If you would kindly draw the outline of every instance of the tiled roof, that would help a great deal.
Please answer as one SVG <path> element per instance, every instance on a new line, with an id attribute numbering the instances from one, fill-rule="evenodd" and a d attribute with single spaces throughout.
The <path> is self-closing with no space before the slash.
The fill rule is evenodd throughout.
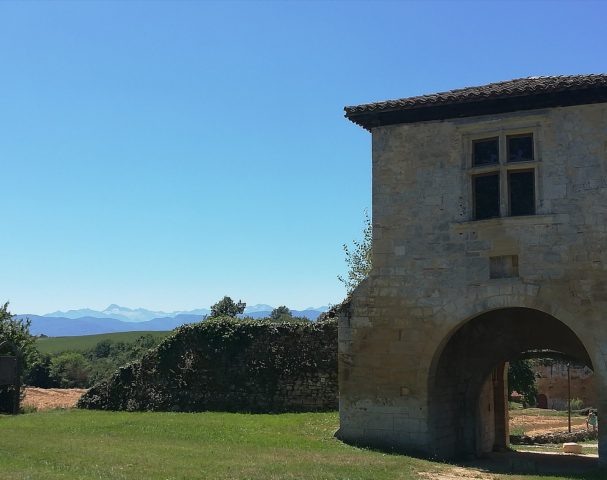
<path id="1" fill-rule="evenodd" d="M 490 102 L 497 105 L 503 100 L 526 98 L 545 99 L 555 101 L 555 97 L 562 97 L 572 92 L 593 91 L 607 91 L 607 74 L 590 74 L 586 75 L 530 77 L 510 80 L 479 86 L 457 89 L 439 93 L 345 107 L 346 117 L 366 128 L 372 127 L 367 120 L 373 117 L 377 124 L 378 115 L 388 112 L 398 112 L 429 109 L 433 107 L 436 112 L 450 112 L 441 118 L 468 115 L 457 115 L 457 107 Z M 414 114 L 409 114 L 406 118 L 414 118 L 406 122 L 415 121 Z M 428 120 L 426 112 L 420 120 Z M 400 123 L 395 120 L 388 123 Z M 594 103 L 585 101 L 577 103 Z M 380 121 L 379 124 L 387 124 Z"/>

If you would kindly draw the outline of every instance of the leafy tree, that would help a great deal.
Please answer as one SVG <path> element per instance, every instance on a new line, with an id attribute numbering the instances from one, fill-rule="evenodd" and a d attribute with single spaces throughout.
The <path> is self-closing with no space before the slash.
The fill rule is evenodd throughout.
<path id="1" fill-rule="evenodd" d="M 42 388 L 50 388 L 60 386 L 51 373 L 51 356 L 47 354 L 39 354 L 29 367 L 25 374 L 24 381 L 26 385 L 34 386 Z"/>
<path id="2" fill-rule="evenodd" d="M 113 342 L 111 339 L 103 339 L 98 342 L 93 348 L 91 354 L 96 358 L 107 358 L 110 354 Z"/>
<path id="3" fill-rule="evenodd" d="M 284 306 L 279 306 L 272 311 L 269 317 L 264 318 L 264 320 L 269 320 L 274 323 L 309 323 L 309 319 L 305 317 L 297 317 L 292 314 L 288 307 Z"/>
<path id="4" fill-rule="evenodd" d="M 51 375 L 57 380 L 61 387 L 66 388 L 73 388 L 78 387 L 83 388 L 89 386 L 89 379 L 91 371 L 91 367 L 87 359 L 82 353 L 72 351 L 62 353 L 57 356 L 52 358 L 51 363 Z"/>
<path id="5" fill-rule="evenodd" d="M 371 220 L 367 211 L 365 211 L 365 215 L 363 235 L 362 241 L 354 240 L 351 247 L 345 244 L 343 246 L 348 272 L 346 277 L 338 276 L 338 279 L 345 285 L 348 295 L 368 276 L 372 269 L 372 245 L 373 233 Z"/>
<path id="6" fill-rule="evenodd" d="M 36 356 L 35 339 L 29 332 L 30 323 L 29 319 L 24 320 L 16 319 L 8 310 L 8 302 L 0 307 L 0 342 L 9 341 L 15 344 L 20 350 L 23 356 L 24 366 Z M 5 354 L 9 353 L 8 347 L 3 350 L 0 350 L 0 354 Z"/>
<path id="7" fill-rule="evenodd" d="M 514 390 L 523 395 L 524 402 L 528 405 L 534 405 L 537 397 L 537 389 L 535 384 L 536 380 L 534 371 L 533 371 L 531 362 L 528 360 L 516 360 L 509 363 L 508 378 L 508 392 L 510 396 Z"/>
<path id="8" fill-rule="evenodd" d="M 243 313 L 246 306 L 246 303 L 240 301 L 240 299 L 236 304 L 229 296 L 224 296 L 224 298 L 215 304 L 211 306 L 211 311 L 210 318 L 224 316 L 235 317 L 239 314 Z"/>
<path id="9" fill-rule="evenodd" d="M 117 342 L 107 339 L 101 340 L 91 349 L 83 353 L 90 363 L 90 372 L 88 386 L 108 378 L 114 371 L 130 362 L 138 360 L 150 349 L 156 346 L 162 339 L 149 334 L 138 336 L 134 341 L 125 342 L 121 341 Z"/>
<path id="10" fill-rule="evenodd" d="M 35 346 L 35 339 L 29 332 L 30 320 L 21 320 L 15 319 L 8 309 L 8 302 L 0 307 L 0 343 L 7 341 L 12 342 L 19 350 L 21 354 L 21 370 L 19 373 L 23 378 L 24 373 L 35 358 L 37 353 Z M 12 412 L 15 398 L 14 387 L 10 386 L 0 386 L 0 412 Z M 9 346 L 5 346 L 0 350 L 0 354 L 7 354 L 11 355 L 14 353 Z"/>
<path id="11" fill-rule="evenodd" d="M 270 315 L 270 318 L 275 321 L 276 321 L 280 320 L 282 316 L 292 317 L 292 314 L 288 307 L 284 306 L 280 306 L 278 307 L 273 309 Z"/>

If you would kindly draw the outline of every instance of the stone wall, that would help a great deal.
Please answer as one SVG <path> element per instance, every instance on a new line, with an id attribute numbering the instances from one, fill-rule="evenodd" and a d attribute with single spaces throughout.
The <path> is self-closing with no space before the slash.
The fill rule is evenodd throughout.
<path id="1" fill-rule="evenodd" d="M 535 362 L 533 368 L 536 375 L 536 384 L 538 395 L 545 395 L 547 404 L 546 407 L 550 409 L 561 410 L 567 409 L 568 390 L 567 365 L 565 362 L 555 361 L 547 364 Z M 598 395 L 593 373 L 589 367 L 578 365 L 572 365 L 570 369 L 571 383 L 571 395 L 572 399 L 580 399 L 583 403 L 583 407 L 596 407 L 598 404 Z"/>
<path id="2" fill-rule="evenodd" d="M 247 321 L 225 318 L 208 320 L 180 328 L 137 363 L 123 367 L 108 380 L 95 386 L 81 398 L 78 406 L 82 408 L 120 410 L 203 411 L 208 410 L 262 412 L 337 410 L 337 353 L 336 348 L 337 326 L 334 320 L 310 323 L 278 324 L 265 321 Z"/>

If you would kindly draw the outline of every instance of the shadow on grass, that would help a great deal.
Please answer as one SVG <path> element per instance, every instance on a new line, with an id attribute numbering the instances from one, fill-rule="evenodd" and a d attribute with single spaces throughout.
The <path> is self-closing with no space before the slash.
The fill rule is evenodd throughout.
<path id="1" fill-rule="evenodd" d="M 599 469 L 598 458 L 579 455 L 570 455 L 535 452 L 525 452 L 510 451 L 506 452 L 492 453 L 485 458 L 471 460 L 458 463 L 459 466 L 476 468 L 491 473 L 526 475 L 540 476 L 547 475 L 570 479 L 591 480 L 605 480 L 607 476 L 607 470 Z"/>

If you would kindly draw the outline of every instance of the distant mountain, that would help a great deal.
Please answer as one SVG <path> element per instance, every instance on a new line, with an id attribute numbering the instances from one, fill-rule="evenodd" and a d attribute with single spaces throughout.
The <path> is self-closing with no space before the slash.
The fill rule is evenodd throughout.
<path id="1" fill-rule="evenodd" d="M 271 306 L 266 304 L 258 304 L 251 306 L 247 306 L 244 311 L 245 314 L 250 314 L 258 312 L 266 312 L 270 311 L 270 312 L 275 308 Z"/>
<path id="2" fill-rule="evenodd" d="M 72 336 L 131 331 L 156 331 L 171 330 L 184 324 L 198 322 L 211 312 L 207 309 L 198 309 L 185 312 L 155 312 L 141 308 L 133 309 L 113 304 L 101 312 L 89 309 L 71 310 L 64 312 L 55 312 L 41 316 L 37 315 L 17 315 L 17 318 L 29 318 L 31 322 L 30 332 L 35 335 L 44 334 L 48 336 Z M 246 316 L 257 319 L 269 316 L 274 307 L 264 304 L 259 304 L 247 308 L 242 316 Z M 319 307 L 317 308 L 309 308 L 301 311 L 291 310 L 294 316 L 305 317 L 311 320 L 316 320 L 320 314 L 328 309 L 328 307 Z"/>
<path id="3" fill-rule="evenodd" d="M 141 308 L 133 309 L 112 304 L 102 311 L 98 311 L 85 308 L 86 309 L 70 310 L 65 312 L 61 311 L 54 312 L 43 315 L 45 317 L 77 319 L 87 317 L 115 319 L 127 322 L 144 322 L 159 318 L 175 317 L 179 315 L 197 315 L 202 316 L 210 313 L 210 309 L 197 309 L 189 311 L 178 311 L 172 312 L 152 311 Z"/>
<path id="4" fill-rule="evenodd" d="M 48 336 L 68 336 L 89 335 L 105 333 L 132 331 L 158 331 L 171 330 L 184 324 L 198 322 L 204 318 L 200 315 L 191 315 L 181 314 L 174 317 L 170 317 L 158 318 L 147 321 L 139 322 L 128 322 L 110 318 L 106 318 L 84 317 L 76 319 L 63 317 L 52 317 L 32 315 L 17 315 L 17 319 L 29 318 L 31 322 L 30 331 L 33 335 L 37 335 L 44 334 Z"/>

